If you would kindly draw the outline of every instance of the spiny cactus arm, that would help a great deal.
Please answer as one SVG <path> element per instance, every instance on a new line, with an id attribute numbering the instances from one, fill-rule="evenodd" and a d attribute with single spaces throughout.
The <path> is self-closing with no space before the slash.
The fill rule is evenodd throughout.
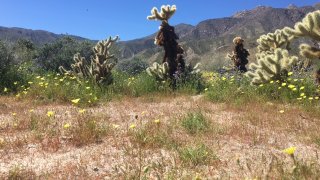
<path id="1" fill-rule="evenodd" d="M 59 70 L 61 74 L 71 74 L 72 72 L 65 69 L 63 66 L 59 66 Z"/>
<path id="2" fill-rule="evenodd" d="M 95 54 L 105 56 L 105 58 L 114 58 L 114 55 L 110 55 L 109 52 L 109 50 L 113 44 L 114 43 L 119 39 L 119 36 L 117 36 L 114 38 L 112 38 L 111 35 L 108 39 L 100 41 L 97 43 L 93 50 L 94 50 Z"/>
<path id="3" fill-rule="evenodd" d="M 166 5 L 161 6 L 161 9 L 160 14 L 157 8 L 156 7 L 152 8 L 151 13 L 151 15 L 146 17 L 149 20 L 156 20 L 165 21 L 167 22 L 172 16 L 175 12 L 176 10 L 176 6 L 174 5 L 170 6 L 170 5 L 165 6 Z"/>
<path id="4" fill-rule="evenodd" d="M 285 28 L 284 30 L 287 34 L 299 37 L 309 37 L 318 41 L 320 41 L 320 10 L 318 10 L 307 14 L 305 18 L 300 22 L 296 23 L 293 29 L 291 28 Z"/>
<path id="5" fill-rule="evenodd" d="M 301 44 L 299 48 L 300 48 L 300 53 L 301 55 L 310 59 L 313 59 L 320 58 L 320 49 L 315 47 L 313 47 L 307 44 Z"/>

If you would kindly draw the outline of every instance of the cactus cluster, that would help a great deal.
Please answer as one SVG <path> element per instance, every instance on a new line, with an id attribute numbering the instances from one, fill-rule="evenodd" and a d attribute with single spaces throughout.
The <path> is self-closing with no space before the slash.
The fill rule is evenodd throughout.
<path id="1" fill-rule="evenodd" d="M 300 37 L 308 37 L 319 42 L 320 40 L 320 10 L 309 13 L 306 16 L 302 21 L 295 24 L 294 28 L 290 28 L 288 27 L 284 28 L 284 32 L 289 35 L 291 36 Z M 320 48 L 318 47 L 313 47 L 307 44 L 301 44 L 300 47 L 300 54 L 305 57 L 312 59 L 320 58 Z"/>
<path id="2" fill-rule="evenodd" d="M 154 62 L 152 66 L 147 68 L 146 70 L 149 75 L 154 77 L 159 81 L 163 81 L 167 79 L 169 75 L 169 67 L 167 62 L 166 62 L 162 64 L 160 64 L 156 62 Z"/>
<path id="3" fill-rule="evenodd" d="M 252 84 L 256 85 L 266 83 L 270 81 L 271 80 L 277 80 L 281 81 L 286 77 L 288 72 L 287 68 L 291 66 L 296 62 L 297 62 L 298 58 L 294 56 L 290 56 L 287 50 L 279 48 L 278 48 L 274 50 L 274 53 L 270 54 L 257 54 L 257 64 L 252 63 L 251 65 L 250 63 L 250 68 L 254 70 L 254 72 L 247 72 L 246 75 L 252 79 Z"/>
<path id="4" fill-rule="evenodd" d="M 281 48 L 289 50 L 290 48 L 290 43 L 294 38 L 294 36 L 292 35 L 286 34 L 284 30 L 282 29 L 278 29 L 273 33 L 269 33 L 265 35 L 260 36 L 258 40 L 257 39 L 258 45 L 258 52 L 261 53 L 266 52 L 264 53 L 272 54 L 276 48 Z"/>
<path id="5" fill-rule="evenodd" d="M 257 85 L 269 82 L 271 80 L 276 80 L 283 81 L 286 76 L 285 75 L 288 71 L 299 59 L 295 56 L 290 56 L 288 52 L 290 44 L 296 37 L 290 34 L 287 34 L 284 29 L 278 29 L 273 33 L 269 33 L 265 35 L 260 36 L 258 40 L 257 39 L 258 45 L 258 52 L 256 55 L 257 63 L 251 63 L 248 67 L 252 70 L 244 75 L 252 79 L 251 83 Z"/>
<path id="6" fill-rule="evenodd" d="M 74 55 L 74 61 L 75 63 L 71 65 L 72 69 L 68 71 L 64 67 L 60 66 L 59 69 L 62 73 L 66 73 L 72 75 L 74 75 L 81 78 L 89 78 L 95 81 L 96 83 L 101 84 L 107 84 L 105 85 L 111 84 L 113 80 L 111 71 L 116 64 L 117 63 L 117 59 L 113 55 L 109 53 L 109 49 L 111 48 L 112 44 L 118 40 L 118 36 L 114 37 L 116 38 L 109 37 L 108 39 L 104 40 L 98 42 L 93 49 L 94 53 L 94 57 L 91 58 L 90 64 L 87 64 L 85 58 L 83 57 L 78 53 Z"/>

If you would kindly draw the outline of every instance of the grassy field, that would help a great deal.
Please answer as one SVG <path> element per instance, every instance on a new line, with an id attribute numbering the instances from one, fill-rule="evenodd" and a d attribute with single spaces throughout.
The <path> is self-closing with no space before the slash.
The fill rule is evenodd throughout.
<path id="1" fill-rule="evenodd" d="M 316 179 L 320 177 L 318 152 L 320 144 L 320 113 L 317 88 L 308 76 L 301 77 L 297 74 L 290 75 L 286 82 L 271 82 L 262 86 L 250 86 L 248 80 L 237 74 L 221 75 L 211 72 L 202 73 L 201 87 L 198 79 L 179 86 L 176 91 L 172 91 L 166 82 L 159 83 L 144 73 L 133 77 L 123 74 L 115 74 L 115 83 L 106 88 L 97 86 L 90 82 L 67 76 L 52 74 L 36 76 L 25 85 L 14 82 L 18 91 L 14 92 L 6 88 L 0 98 L 0 175 L 1 179 L 55 179 L 59 178 L 96 179 L 197 179 L 231 178 L 236 179 L 262 179 L 266 178 L 277 179 Z"/>

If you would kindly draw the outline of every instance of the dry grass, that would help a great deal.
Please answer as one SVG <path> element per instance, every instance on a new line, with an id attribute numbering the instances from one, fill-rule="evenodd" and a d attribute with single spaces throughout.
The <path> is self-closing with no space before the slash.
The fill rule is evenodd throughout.
<path id="1" fill-rule="evenodd" d="M 320 163 L 318 156 L 320 144 L 320 118 L 313 112 L 283 104 L 262 103 L 251 103 L 244 106 L 211 103 L 198 96 L 191 97 L 181 96 L 166 96 L 157 97 L 128 98 L 111 102 L 87 109 L 81 113 L 77 107 L 59 104 L 35 105 L 28 101 L 18 101 L 9 97 L 0 97 L 0 177 L 5 179 L 11 177 L 58 179 L 76 178 L 81 179 L 102 179 L 106 177 L 113 179 L 153 179 L 157 178 L 176 179 L 190 179 L 198 177 L 211 178 L 269 178 L 273 179 L 284 178 L 295 178 L 302 179 L 306 177 L 319 178 L 317 173 Z M 205 120 L 205 128 L 200 128 L 198 121 L 188 121 L 187 126 L 183 123 L 190 112 L 201 112 Z M 296 146 L 295 160 L 280 151 L 291 146 Z M 46 116 L 48 111 L 54 111 L 54 115 L 50 117 Z M 186 128 L 199 129 L 190 133 Z M 291 168 L 296 165 L 296 169 Z"/>

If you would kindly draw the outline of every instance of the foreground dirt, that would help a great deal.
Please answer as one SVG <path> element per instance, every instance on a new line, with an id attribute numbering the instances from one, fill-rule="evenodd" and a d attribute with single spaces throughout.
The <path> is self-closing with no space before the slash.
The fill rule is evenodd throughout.
<path id="1" fill-rule="evenodd" d="M 0 97 L 0 179 L 6 179 L 12 177 L 60 179 L 74 178 L 79 179 L 140 179 L 144 177 L 148 179 L 190 179 L 195 178 L 210 179 L 279 178 L 288 174 L 289 177 L 309 175 L 313 177 L 318 176 L 312 172 L 319 170 L 320 161 L 318 156 L 320 139 L 320 118 L 315 115 L 290 106 L 268 103 L 233 106 L 206 101 L 202 96 L 187 97 L 183 96 L 177 97 L 149 97 L 119 100 L 105 103 L 91 108 L 85 108 L 85 112 L 79 115 L 80 108 L 69 105 L 54 104 L 44 105 L 34 105 L 26 101 L 19 101 L 9 97 Z M 93 118 L 99 123 L 107 126 L 105 135 L 95 142 L 79 145 L 71 140 L 77 135 L 69 133 L 75 127 L 78 118 L 89 119 Z M 160 129 L 170 129 L 170 138 L 177 142 L 178 148 L 169 148 L 164 144 L 160 145 L 146 144 L 141 145 L 135 138 L 137 133 L 149 123 Z M 181 126 L 181 121 L 188 113 L 201 111 L 210 122 L 210 131 L 198 134 L 189 134 Z M 197 146 L 203 143 L 216 158 L 212 161 L 195 164 L 183 161 L 179 153 L 179 148 Z M 48 119 L 54 122 L 55 135 L 49 137 L 50 131 L 37 131 L 31 128 L 30 122 L 32 118 Z M 297 148 L 293 156 L 283 153 L 282 150 L 292 146 Z M 300 174 L 294 174 L 297 166 L 302 164 L 307 171 L 299 171 Z M 53 117 L 47 117 L 47 111 L 54 111 Z M 70 128 L 64 128 L 65 124 L 69 124 Z M 159 124 L 153 121 L 159 119 Z"/>

